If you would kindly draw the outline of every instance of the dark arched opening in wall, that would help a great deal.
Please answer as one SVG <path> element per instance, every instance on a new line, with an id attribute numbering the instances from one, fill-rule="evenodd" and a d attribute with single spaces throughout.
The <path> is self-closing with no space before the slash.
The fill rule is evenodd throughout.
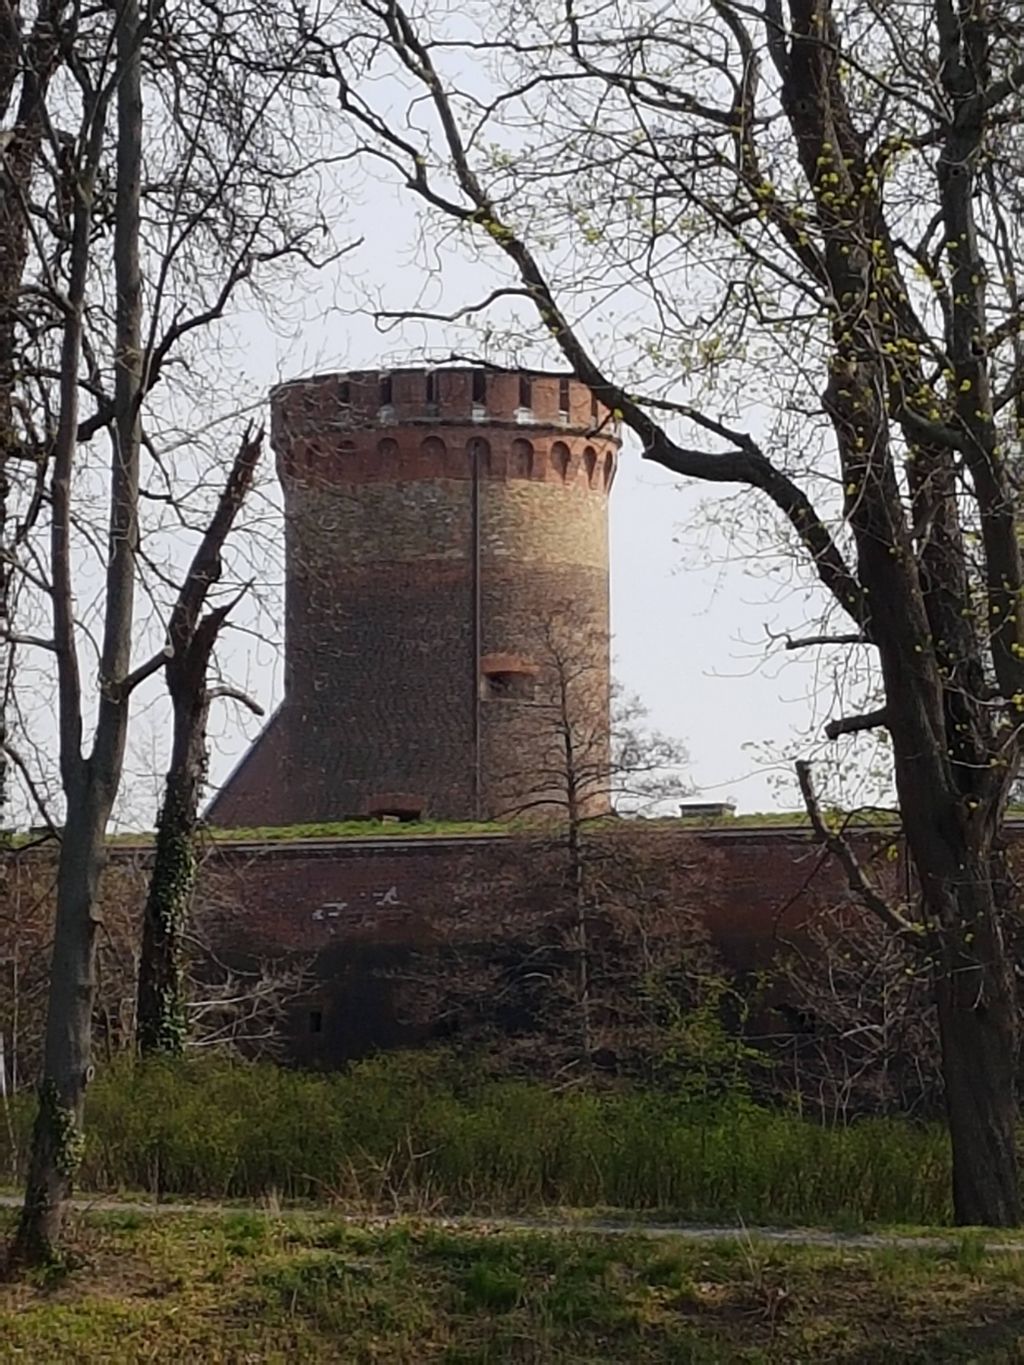
<path id="1" fill-rule="evenodd" d="M 509 476 L 519 478 L 530 478 L 533 472 L 534 450 L 532 443 L 519 437 L 513 442 L 511 456 Z"/>
<path id="2" fill-rule="evenodd" d="M 551 464 L 557 476 L 563 481 L 567 480 L 571 457 L 571 453 L 567 444 L 561 441 L 555 441 L 551 447 Z"/>

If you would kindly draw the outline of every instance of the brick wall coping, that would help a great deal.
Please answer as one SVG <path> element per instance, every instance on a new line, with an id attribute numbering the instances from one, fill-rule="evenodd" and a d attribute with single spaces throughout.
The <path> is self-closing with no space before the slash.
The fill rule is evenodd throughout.
<path id="1" fill-rule="evenodd" d="M 236 858 L 266 857 L 290 860 L 308 857 L 321 859 L 381 853 L 391 855 L 442 855 L 457 849 L 482 848 L 508 839 L 538 840 L 547 836 L 495 831 L 486 833 L 401 835 L 347 835 L 264 839 L 219 837 L 208 846 L 209 852 Z M 767 824 L 731 829 L 725 826 L 695 826 L 680 824 L 675 828 L 659 827 L 662 834 L 684 836 L 713 845 L 817 844 L 816 836 L 808 826 Z M 141 840 L 137 842 L 119 841 L 108 846 L 108 856 L 115 859 L 134 857 L 152 853 L 153 843 Z M 881 823 L 858 826 L 852 833 L 861 836 L 899 832 L 898 823 Z M 54 848 L 51 840 L 32 848 L 10 850 L 23 856 L 52 855 Z M 1006 820 L 1007 831 L 1018 834 L 1024 832 L 1024 815 Z"/>
<path id="2" fill-rule="evenodd" d="M 542 840 L 548 836 L 495 831 L 486 833 L 399 835 L 349 835 L 259 839 L 219 837 L 206 846 L 208 854 L 223 856 L 231 861 L 259 857 L 283 861 L 356 857 L 378 854 L 401 856 L 431 856 L 448 854 L 457 849 L 479 849 L 508 840 Z M 765 824 L 735 828 L 680 825 L 674 828 L 661 827 L 660 834 L 691 838 L 710 845 L 749 846 L 788 844 L 817 845 L 818 841 L 810 827 Z M 134 858 L 152 853 L 152 842 L 140 840 L 136 842 L 120 841 L 109 846 L 108 856 L 114 859 Z M 895 833 L 900 828 L 896 825 L 873 824 L 856 827 L 855 835 Z M 53 846 L 49 842 L 26 853 L 52 854 Z M 1008 823 L 1008 828 L 1024 831 L 1024 819 Z"/>

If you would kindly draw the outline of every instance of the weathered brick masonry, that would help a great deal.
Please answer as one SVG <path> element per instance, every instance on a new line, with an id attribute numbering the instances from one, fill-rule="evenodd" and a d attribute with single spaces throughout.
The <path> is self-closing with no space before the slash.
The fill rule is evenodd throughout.
<path id="1" fill-rule="evenodd" d="M 316 982 L 292 1014 L 286 1052 L 296 1060 L 330 1066 L 377 1048 L 413 1043 L 423 1037 L 396 1006 L 394 978 L 420 949 L 467 940 L 460 913 L 474 897 L 481 910 L 468 925 L 474 942 L 504 913 L 501 897 L 512 867 L 528 880 L 537 860 L 531 842 L 516 835 L 418 836 L 382 835 L 371 837 L 239 839 L 213 843 L 203 858 L 196 914 L 205 938 L 223 961 L 247 962 L 297 956 L 310 961 Z M 608 838 L 628 840 L 633 847 L 649 838 L 657 855 L 684 869 L 680 895 L 701 914 L 723 970 L 739 974 L 768 967 L 781 943 L 801 940 L 806 922 L 823 909 L 853 904 L 839 870 L 805 828 L 699 828 L 624 822 Z M 0 969 L 40 956 L 50 935 L 53 845 L 8 854 L 0 908 Z M 136 937 L 129 922 L 142 906 L 151 846 L 111 845 L 110 873 L 104 884 L 108 925 L 117 924 L 129 978 Z M 902 849 L 881 829 L 856 835 L 859 857 L 891 894 L 907 894 Z M 1022 829 L 1012 829 L 1013 844 L 1020 847 Z M 0 974 L 0 991 L 11 979 Z"/>
<path id="2" fill-rule="evenodd" d="M 566 608 L 593 650 L 592 693 L 597 712 L 608 709 L 608 575 L 607 502 L 619 446 L 609 415 L 582 385 L 562 375 L 449 368 L 324 375 L 283 384 L 272 392 L 272 435 L 286 511 L 285 699 L 264 733 L 208 809 L 210 823 L 233 828 L 326 821 L 385 812 L 442 819 L 494 818 L 514 809 L 533 793 L 529 774 L 546 768 L 552 730 L 537 693 L 544 630 L 553 613 Z"/>
<path id="3" fill-rule="evenodd" d="M 315 954 L 319 986 L 295 1013 L 288 1050 L 298 1060 L 331 1065 L 374 1048 L 417 1042 L 419 1035 L 404 1022 L 394 1005 L 392 974 L 416 950 L 449 936 L 454 904 L 469 886 L 478 888 L 482 904 L 492 897 L 507 871 L 511 845 L 521 844 L 524 866 L 530 857 L 530 843 L 513 836 L 403 837 L 390 835 L 376 838 L 238 842 L 216 846 L 206 866 L 206 876 L 216 880 L 216 901 L 222 915 L 218 936 L 224 951 L 272 956 L 292 952 Z M 698 906 L 725 971 L 744 972 L 767 967 L 782 942 L 799 939 L 808 919 L 824 908 L 852 903 L 838 868 L 807 831 L 799 828 L 692 829 L 679 825 L 676 848 L 659 832 L 661 856 L 697 859 Z M 902 858 L 875 862 L 874 874 L 896 887 L 905 875 Z M 887 839 L 876 831 L 859 839 L 860 855 L 869 863 Z M 644 839 L 642 824 L 611 837 Z M 307 1027 L 311 1016 L 318 1020 L 315 1032 Z"/>
<path id="4" fill-rule="evenodd" d="M 510 844 L 529 860 L 530 839 L 497 835 L 479 835 L 261 840 L 220 842 L 211 849 L 205 866 L 218 877 L 219 897 L 235 917 L 235 930 L 255 952 L 317 951 L 336 943 L 417 944 L 443 931 L 456 884 L 472 884 L 484 898 L 495 883 L 495 868 L 508 865 Z M 693 845 L 711 857 L 712 876 L 701 880 L 702 909 L 717 946 L 735 967 L 753 966 L 767 959 L 778 936 L 798 929 L 811 911 L 849 898 L 841 873 L 810 832 L 799 828 L 694 829 L 679 824 L 679 856 L 687 856 Z M 870 836 L 871 846 L 885 836 Z"/>

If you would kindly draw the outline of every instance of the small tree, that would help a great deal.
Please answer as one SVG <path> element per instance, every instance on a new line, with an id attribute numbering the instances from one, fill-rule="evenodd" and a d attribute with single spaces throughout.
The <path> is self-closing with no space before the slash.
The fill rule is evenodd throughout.
<path id="1" fill-rule="evenodd" d="M 869 1112 L 931 1118 L 941 1105 L 941 1074 L 938 1030 L 928 974 L 922 970 L 918 958 L 858 906 L 824 906 L 802 930 L 799 941 L 782 944 L 768 993 L 782 1000 L 780 1012 L 788 1028 L 765 1040 L 780 1062 L 776 1074 L 800 1109 L 816 1109 L 824 1123 L 844 1122 Z"/>
<path id="2" fill-rule="evenodd" d="M 531 736 L 522 767 L 508 774 L 511 789 L 524 794 L 512 812 L 514 833 L 507 844 L 496 843 L 486 885 L 469 869 L 456 891 L 441 943 L 401 971 L 406 1007 L 416 1019 L 491 1050 L 502 1066 L 520 1067 L 564 1081 L 603 1071 L 651 1077 L 692 1062 L 692 1040 L 684 1041 L 702 1005 L 716 1013 L 714 960 L 699 904 L 710 860 L 673 827 L 639 819 L 689 790 L 681 771 L 687 759 L 682 745 L 645 729 L 643 708 L 634 700 L 614 699 L 609 712 L 607 647 L 567 607 L 553 611 L 539 629 L 532 694 L 487 703 L 525 710 Z M 636 817 L 630 821 L 614 814 L 616 803 Z"/>
<path id="3" fill-rule="evenodd" d="M 593 922 L 605 903 L 615 903 L 630 877 L 613 891 L 622 849 L 588 836 L 588 826 L 612 813 L 616 802 L 631 810 L 655 807 L 690 790 L 680 774 L 687 757 L 683 745 L 641 728 L 644 710 L 636 700 L 618 696 L 610 712 L 606 668 L 608 641 L 595 640 L 592 627 L 579 625 L 569 603 L 554 610 L 542 625 L 537 690 L 530 708 L 540 712 L 547 737 L 546 754 L 512 775 L 516 790 L 527 793 L 513 813 L 523 818 L 543 816 L 551 823 L 550 837 L 561 901 L 570 906 L 571 924 L 566 944 L 575 964 L 573 989 L 581 1065 L 589 1071 L 596 1040 L 592 1012 Z"/>

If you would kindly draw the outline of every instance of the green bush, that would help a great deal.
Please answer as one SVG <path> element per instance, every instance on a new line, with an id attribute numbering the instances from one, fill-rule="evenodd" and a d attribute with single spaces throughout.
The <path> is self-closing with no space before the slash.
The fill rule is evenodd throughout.
<path id="1" fill-rule="evenodd" d="M 118 1065 L 101 1073 L 90 1089 L 81 1187 L 90 1190 L 143 1190 L 180 1198 L 255 1199 L 274 1193 L 286 1198 L 335 1199 L 363 1207 L 520 1211 L 556 1206 L 672 1211 L 677 1217 L 815 1223 L 909 1222 L 938 1224 L 950 1221 L 948 1144 L 942 1127 L 874 1117 L 833 1129 L 740 1099 L 709 1103 L 660 1091 L 589 1092 L 584 1089 L 557 1092 L 527 1081 L 475 1080 L 466 1063 L 429 1053 L 391 1056 L 355 1064 L 341 1074 L 318 1075 L 212 1059 L 142 1066 Z M 23 1098 L 12 1111 L 21 1159 L 27 1151 L 31 1114 Z M 6 1125 L 0 1125 L 0 1169 L 13 1170 Z"/>

